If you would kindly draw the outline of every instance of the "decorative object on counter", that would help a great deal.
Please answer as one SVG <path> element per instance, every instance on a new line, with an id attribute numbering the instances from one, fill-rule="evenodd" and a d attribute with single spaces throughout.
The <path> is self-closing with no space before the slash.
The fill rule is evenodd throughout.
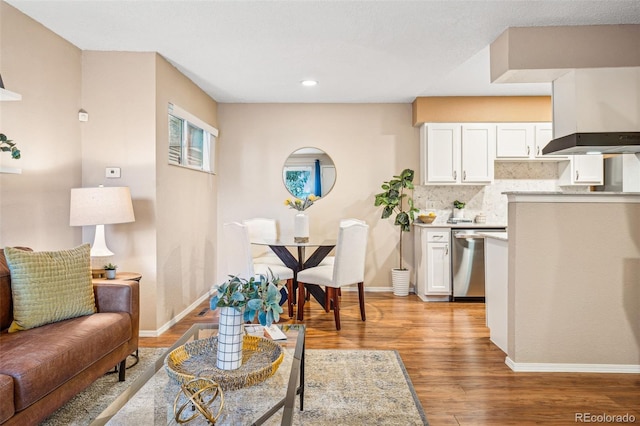
<path id="1" fill-rule="evenodd" d="M 486 222 L 486 215 L 482 212 L 475 216 L 475 223 L 480 224 L 485 224 Z"/>
<path id="2" fill-rule="evenodd" d="M 217 288 L 216 295 L 210 299 L 210 307 L 213 311 L 218 307 L 222 308 L 220 312 L 219 333 L 217 349 L 217 367 L 221 369 L 230 370 L 239 368 L 242 364 L 242 348 L 243 336 L 242 321 L 251 322 L 257 317 L 260 324 L 269 326 L 274 322 L 279 321 L 279 317 L 283 310 L 279 303 L 282 295 L 278 290 L 277 285 L 279 278 L 274 276 L 269 268 L 270 277 L 261 274 L 257 281 L 253 276 L 248 280 L 236 276 L 232 276 Z"/>
<path id="3" fill-rule="evenodd" d="M 14 142 L 8 138 L 5 134 L 0 133 L 0 151 L 5 152 L 10 152 L 12 159 L 21 159 L 21 153 Z"/>
<path id="4" fill-rule="evenodd" d="M 106 278 L 109 279 L 115 279 L 116 275 L 117 265 L 111 264 L 113 263 L 109 263 L 103 266 L 106 274 Z"/>
<path id="5" fill-rule="evenodd" d="M 418 220 L 423 223 L 428 224 L 430 224 L 434 222 L 437 216 L 436 215 L 434 212 L 431 212 L 427 214 L 422 214 L 418 216 Z"/>
<path id="6" fill-rule="evenodd" d="M 224 404 L 224 396 L 220 386 L 214 380 L 203 378 L 197 378 L 181 385 L 181 390 L 178 394 L 175 399 L 173 408 L 176 422 L 179 424 L 184 424 L 189 422 L 201 415 L 211 424 L 215 424 L 223 410 Z"/>
<path id="7" fill-rule="evenodd" d="M 464 218 L 464 209 L 467 203 L 456 200 L 453 203 L 454 207 L 453 212 L 453 217 L 456 218 Z"/>
<path id="8" fill-rule="evenodd" d="M 297 199 L 293 200 L 289 199 L 284 200 L 286 205 L 299 211 L 294 218 L 294 241 L 300 243 L 304 243 L 309 241 L 309 219 L 307 215 L 304 211 L 311 206 L 319 197 L 312 194 L 302 199 Z"/>
<path id="9" fill-rule="evenodd" d="M 375 195 L 375 206 L 383 206 L 382 219 L 390 218 L 395 212 L 394 225 L 400 226 L 399 245 L 399 268 L 392 269 L 392 282 L 394 295 L 399 296 L 407 296 L 409 288 L 409 270 L 403 267 L 403 249 L 402 251 L 403 232 L 409 232 L 411 223 L 414 219 L 415 214 L 420 211 L 414 206 L 413 198 L 405 194 L 405 190 L 413 190 L 414 171 L 410 169 L 405 169 L 399 176 L 395 176 L 389 181 L 385 181 L 380 187 L 385 191 Z M 408 208 L 405 210 L 403 201 L 406 197 Z"/>

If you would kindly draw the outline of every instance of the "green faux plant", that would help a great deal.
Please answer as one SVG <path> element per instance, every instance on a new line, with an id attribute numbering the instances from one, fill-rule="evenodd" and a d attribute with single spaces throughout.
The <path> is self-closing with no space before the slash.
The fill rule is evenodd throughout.
<path id="1" fill-rule="evenodd" d="M 277 287 L 279 280 L 269 269 L 270 277 L 264 275 L 260 275 L 257 281 L 253 276 L 248 280 L 236 276 L 232 276 L 217 288 L 217 294 L 210 299 L 210 307 L 213 311 L 218 307 L 231 307 L 240 312 L 244 309 L 243 318 L 245 322 L 252 322 L 257 313 L 258 320 L 261 325 L 269 326 L 274 322 L 278 321 L 283 309 L 280 305 L 281 295 Z"/>
<path id="2" fill-rule="evenodd" d="M 10 152 L 13 159 L 20 159 L 21 155 L 20 151 L 17 147 L 15 143 L 11 140 L 4 134 L 0 133 L 0 151 L 5 152 Z"/>
<path id="3" fill-rule="evenodd" d="M 111 264 L 113 263 L 109 263 L 103 266 L 105 267 L 102 267 L 106 270 L 115 270 L 117 269 L 117 265 Z"/>
<path id="4" fill-rule="evenodd" d="M 385 219 L 390 217 L 395 213 L 394 225 L 400 226 L 399 254 L 400 260 L 399 265 L 399 269 L 404 270 L 402 262 L 402 242 L 403 232 L 408 232 L 412 229 L 410 226 L 419 210 L 414 205 L 413 199 L 405 193 L 405 190 L 413 190 L 414 171 L 410 169 L 405 169 L 399 176 L 395 176 L 389 181 L 385 181 L 381 186 L 384 192 L 375 195 L 375 206 L 383 206 L 381 218 Z M 405 197 L 408 207 L 405 211 L 404 202 Z"/>
<path id="5" fill-rule="evenodd" d="M 467 203 L 456 200 L 453 203 L 454 207 L 457 209 L 464 209 Z"/>

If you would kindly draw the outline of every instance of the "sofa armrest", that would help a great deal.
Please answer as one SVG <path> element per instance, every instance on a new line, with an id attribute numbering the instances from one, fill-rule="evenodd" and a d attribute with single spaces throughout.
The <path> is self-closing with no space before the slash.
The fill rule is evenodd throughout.
<path id="1" fill-rule="evenodd" d="M 133 352 L 138 349 L 139 326 L 139 282 L 131 280 L 110 280 L 110 282 L 99 282 L 93 284 L 97 311 L 100 312 L 126 312 L 130 314 L 132 322 L 132 336 L 130 344 Z"/>

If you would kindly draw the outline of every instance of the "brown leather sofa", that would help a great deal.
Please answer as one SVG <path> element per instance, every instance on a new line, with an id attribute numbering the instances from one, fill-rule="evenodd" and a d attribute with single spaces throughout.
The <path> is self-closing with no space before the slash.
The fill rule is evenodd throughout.
<path id="1" fill-rule="evenodd" d="M 114 280 L 107 283 L 94 284 L 94 293 L 98 313 L 62 321 L 15 333 L 6 332 L 13 318 L 10 274 L 4 254 L 4 249 L 0 252 L 0 425 L 36 425 L 101 376 L 118 365 L 119 377 L 112 380 L 124 380 L 124 360 L 138 348 L 139 323 L 139 286 L 137 282 Z"/>

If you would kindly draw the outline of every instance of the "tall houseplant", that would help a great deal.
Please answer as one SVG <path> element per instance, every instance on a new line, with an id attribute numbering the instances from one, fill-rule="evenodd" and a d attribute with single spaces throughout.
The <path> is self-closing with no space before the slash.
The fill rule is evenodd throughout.
<path id="1" fill-rule="evenodd" d="M 411 228 L 411 223 L 414 219 L 415 215 L 419 210 L 415 208 L 413 199 L 405 191 L 414 189 L 413 181 L 414 177 L 414 171 L 410 169 L 404 169 L 400 175 L 394 177 L 390 180 L 383 183 L 381 188 L 385 191 L 375 195 L 375 206 L 383 206 L 381 218 L 385 219 L 392 217 L 395 213 L 394 224 L 400 227 L 399 239 L 399 268 L 394 268 L 392 275 L 395 281 L 396 277 L 401 275 L 403 282 L 401 283 L 394 282 L 394 294 L 399 295 L 404 295 L 408 294 L 408 270 L 403 267 L 403 232 L 409 232 Z M 405 271 L 401 274 L 394 274 L 395 271 Z"/>

